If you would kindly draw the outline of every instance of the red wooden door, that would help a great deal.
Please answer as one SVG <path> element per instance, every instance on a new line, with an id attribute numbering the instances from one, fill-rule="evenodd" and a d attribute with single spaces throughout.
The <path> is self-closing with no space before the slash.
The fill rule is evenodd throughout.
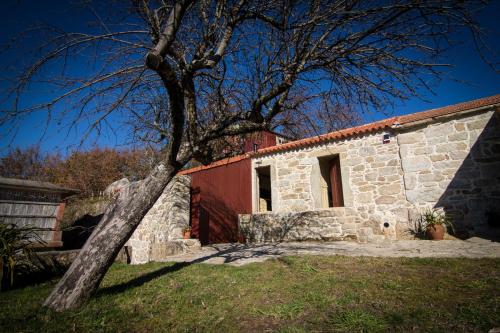
<path id="1" fill-rule="evenodd" d="M 330 168 L 331 194 L 332 195 L 333 207 L 339 207 L 344 206 L 343 194 L 341 178 L 340 161 L 338 157 L 336 157 L 331 161 Z"/>

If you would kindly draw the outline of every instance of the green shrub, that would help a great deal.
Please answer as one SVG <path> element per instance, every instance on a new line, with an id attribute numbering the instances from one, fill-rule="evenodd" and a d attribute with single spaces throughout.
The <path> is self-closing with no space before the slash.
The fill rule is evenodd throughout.
<path id="1" fill-rule="evenodd" d="M 26 267 L 31 265 L 32 252 L 31 245 L 35 243 L 45 243 L 36 232 L 41 229 L 30 226 L 20 227 L 14 224 L 7 224 L 0 221 L 0 282 L 4 282 L 4 278 L 8 279 L 8 285 L 12 286 L 14 281 L 14 272 L 16 268 Z M 7 277 L 3 277 L 6 273 Z"/>

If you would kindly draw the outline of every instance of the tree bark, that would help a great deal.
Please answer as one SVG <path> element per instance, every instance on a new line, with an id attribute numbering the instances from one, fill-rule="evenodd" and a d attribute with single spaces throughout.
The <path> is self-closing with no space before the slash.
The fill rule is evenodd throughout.
<path id="1" fill-rule="evenodd" d="M 96 291 L 105 274 L 113 262 L 119 251 L 130 237 L 147 212 L 151 208 L 162 193 L 165 187 L 172 179 L 176 171 L 174 167 L 160 165 L 154 169 L 146 179 L 132 184 L 122 191 L 114 203 L 109 206 L 101 220 L 68 270 L 45 301 L 44 305 L 56 311 L 61 311 L 78 307 L 91 297 Z"/>

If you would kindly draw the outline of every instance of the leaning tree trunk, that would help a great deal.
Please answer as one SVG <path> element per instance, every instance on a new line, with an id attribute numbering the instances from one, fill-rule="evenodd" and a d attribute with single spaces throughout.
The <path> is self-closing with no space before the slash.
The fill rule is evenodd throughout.
<path id="1" fill-rule="evenodd" d="M 78 307 L 94 294 L 105 274 L 113 262 L 119 251 L 130 237 L 146 213 L 154 204 L 161 194 L 166 185 L 170 182 L 174 175 L 175 170 L 171 167 L 158 166 L 145 180 L 133 183 L 122 191 L 114 203 L 109 206 L 101 220 L 68 270 L 45 301 L 43 305 L 57 311 L 61 311 Z"/>

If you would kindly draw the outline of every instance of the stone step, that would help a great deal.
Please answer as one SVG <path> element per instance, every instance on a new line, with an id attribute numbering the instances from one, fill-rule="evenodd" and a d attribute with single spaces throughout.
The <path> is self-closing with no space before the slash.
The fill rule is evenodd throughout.
<path id="1" fill-rule="evenodd" d="M 151 245 L 150 256 L 150 261 L 161 261 L 171 256 L 182 254 L 193 253 L 197 252 L 201 250 L 201 244 L 198 239 L 178 239 L 162 243 L 154 243 Z"/>
<path id="2" fill-rule="evenodd" d="M 383 242 L 387 239 L 385 235 L 376 235 L 374 234 L 369 242 L 372 243 L 379 243 Z"/>
<path id="3" fill-rule="evenodd" d="M 358 237 L 358 242 L 361 243 L 367 243 L 371 241 L 374 235 L 373 234 L 373 229 L 370 227 L 361 227 L 363 228 L 359 228 L 357 233 Z"/>
<path id="4" fill-rule="evenodd" d="M 384 241 L 388 238 L 384 235 L 376 234 L 375 235 L 372 228 L 370 227 L 364 227 L 358 229 L 358 242 L 361 243 L 379 243 Z"/>

